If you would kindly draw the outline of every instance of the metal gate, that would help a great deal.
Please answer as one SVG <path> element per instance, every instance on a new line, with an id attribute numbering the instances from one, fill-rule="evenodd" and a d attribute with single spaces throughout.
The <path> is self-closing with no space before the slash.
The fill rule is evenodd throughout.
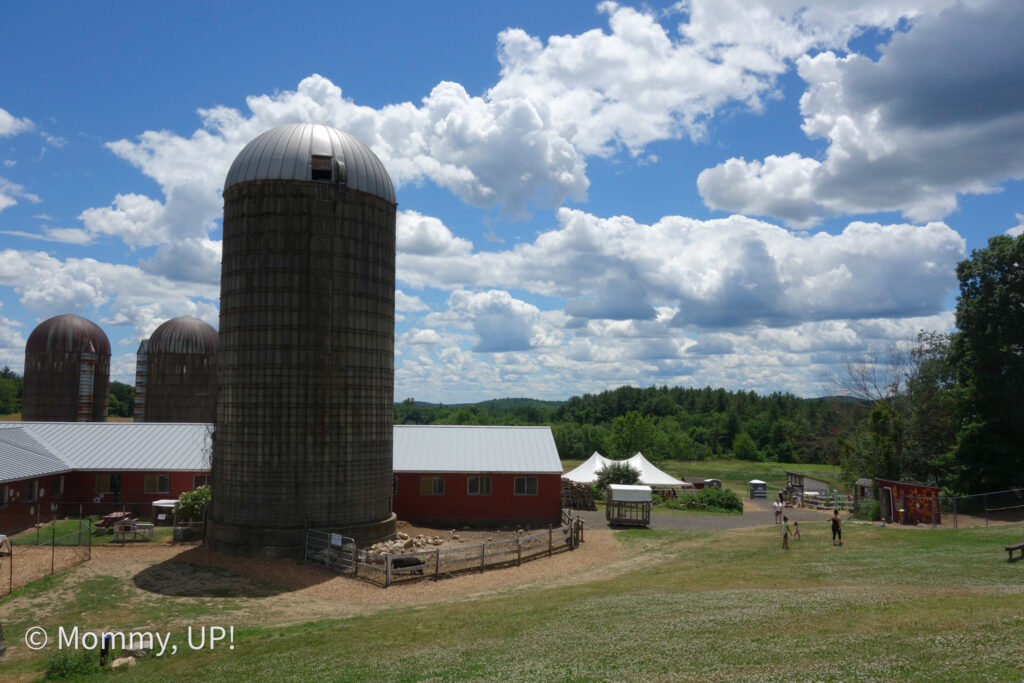
<path id="1" fill-rule="evenodd" d="M 328 531 L 309 529 L 306 536 L 305 561 L 311 564 L 322 565 L 338 573 L 353 573 L 355 569 L 355 560 L 356 546 L 353 538 Z"/>

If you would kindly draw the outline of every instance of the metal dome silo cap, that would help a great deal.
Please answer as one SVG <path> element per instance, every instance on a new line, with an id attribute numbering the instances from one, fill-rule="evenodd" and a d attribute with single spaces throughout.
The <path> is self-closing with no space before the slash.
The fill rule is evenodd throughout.
<path id="1" fill-rule="evenodd" d="M 297 123 L 279 126 L 263 133 L 247 144 L 235 159 L 227 175 L 224 186 L 225 190 L 236 184 L 256 180 L 314 180 L 317 165 L 327 159 L 342 163 L 346 180 L 347 187 L 380 197 L 394 204 L 395 194 L 391 180 L 382 162 L 365 144 L 347 133 L 323 124 Z"/>

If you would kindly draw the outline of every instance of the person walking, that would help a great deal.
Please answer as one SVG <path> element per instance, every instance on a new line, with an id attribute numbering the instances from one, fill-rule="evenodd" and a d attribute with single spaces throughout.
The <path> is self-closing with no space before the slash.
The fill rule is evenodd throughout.
<path id="1" fill-rule="evenodd" d="M 777 524 L 781 523 L 782 514 L 783 506 L 780 501 L 773 501 L 774 519 L 774 523 Z"/>
<path id="2" fill-rule="evenodd" d="M 789 550 L 789 542 L 790 530 L 788 522 L 788 517 L 784 516 L 783 519 L 783 528 L 782 545 L 782 549 Z"/>
<path id="3" fill-rule="evenodd" d="M 835 546 L 838 538 L 838 545 L 843 545 L 841 533 L 841 520 L 839 514 L 838 509 L 833 509 L 833 515 L 831 518 L 833 544 Z"/>

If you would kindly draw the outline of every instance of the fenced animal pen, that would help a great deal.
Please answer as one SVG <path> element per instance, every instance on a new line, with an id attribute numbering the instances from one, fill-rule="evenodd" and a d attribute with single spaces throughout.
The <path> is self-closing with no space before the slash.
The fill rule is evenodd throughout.
<path id="1" fill-rule="evenodd" d="M 397 553 L 374 554 L 365 549 L 357 549 L 353 539 L 323 530 L 309 529 L 306 538 L 306 563 L 321 565 L 337 573 L 353 576 L 383 587 L 412 580 L 449 578 L 458 573 L 516 566 L 528 561 L 575 549 L 583 539 L 583 523 L 578 518 L 566 521 L 563 517 L 564 524 L 557 527 L 521 534 L 515 538 L 447 548 Z"/>
<path id="2" fill-rule="evenodd" d="M 59 537 L 56 526 L 51 526 L 48 530 L 38 529 L 22 534 L 20 538 L 27 539 L 27 543 L 11 543 L 9 538 L 0 544 L 0 584 L 0 596 L 10 594 L 14 590 L 43 577 L 68 569 L 89 560 L 91 556 L 92 527 L 88 520 L 74 520 L 75 524 L 64 528 Z"/>

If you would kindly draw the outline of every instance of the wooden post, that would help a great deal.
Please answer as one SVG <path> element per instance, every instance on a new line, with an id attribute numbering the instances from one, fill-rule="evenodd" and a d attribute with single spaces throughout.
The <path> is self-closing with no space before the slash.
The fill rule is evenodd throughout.
<path id="1" fill-rule="evenodd" d="M 391 555 L 389 551 L 385 556 L 385 564 L 386 572 L 385 583 L 385 587 L 389 587 L 391 583 L 392 568 L 391 563 Z"/>
<path id="2" fill-rule="evenodd" d="M 481 543 L 481 554 L 480 565 L 481 571 L 484 571 L 485 565 L 485 543 Z"/>
<path id="3" fill-rule="evenodd" d="M 435 548 L 435 581 L 439 580 L 439 566 L 440 548 Z"/>
<path id="4" fill-rule="evenodd" d="M 552 554 L 552 528 L 550 524 L 548 526 L 548 535 L 549 539 L 548 548 L 548 552 L 549 558 Z"/>
<path id="5" fill-rule="evenodd" d="M 958 530 L 957 506 L 957 496 L 953 495 L 953 510 L 954 526 L 954 530 Z"/>
<path id="6" fill-rule="evenodd" d="M 521 566 L 521 560 L 522 550 L 521 537 L 517 537 L 517 566 Z"/>
<path id="7" fill-rule="evenodd" d="M 55 570 L 55 526 L 51 526 L 51 574 L 53 574 Z"/>

